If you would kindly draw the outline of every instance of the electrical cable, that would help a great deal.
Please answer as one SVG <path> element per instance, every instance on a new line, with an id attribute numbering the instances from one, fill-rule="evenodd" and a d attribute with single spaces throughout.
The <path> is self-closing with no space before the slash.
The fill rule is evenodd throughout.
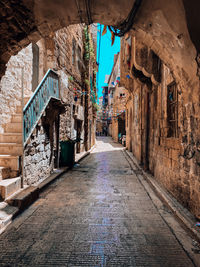
<path id="1" fill-rule="evenodd" d="M 135 17 L 142 2 L 142 0 L 135 0 L 132 8 L 127 18 L 121 23 L 115 26 L 108 26 L 109 30 L 114 33 L 114 35 L 121 37 L 125 35 L 132 27 L 134 22 Z"/>
<path id="2" fill-rule="evenodd" d="M 114 33 L 114 35 L 121 37 L 125 35 L 132 27 L 134 22 L 135 17 L 142 2 L 142 0 L 135 0 L 133 6 L 127 18 L 121 23 L 115 26 L 113 26 L 109 25 L 108 27 L 110 31 Z M 85 0 L 86 13 L 87 15 L 88 21 L 88 25 L 93 24 L 91 12 L 91 0 Z M 79 5 L 78 0 L 76 0 L 76 3 L 81 23 L 83 23 L 82 14 L 82 12 Z"/>
<path id="3" fill-rule="evenodd" d="M 91 7 L 90 9 L 91 3 L 90 4 L 91 0 L 85 0 L 86 11 L 88 20 L 88 25 L 92 24 L 93 23 L 91 13 Z"/>
<path id="4" fill-rule="evenodd" d="M 78 16 L 79 14 L 81 25 L 83 23 L 82 14 L 82 10 L 81 10 L 79 5 L 78 0 L 76 0 L 76 4 L 78 12 Z"/>

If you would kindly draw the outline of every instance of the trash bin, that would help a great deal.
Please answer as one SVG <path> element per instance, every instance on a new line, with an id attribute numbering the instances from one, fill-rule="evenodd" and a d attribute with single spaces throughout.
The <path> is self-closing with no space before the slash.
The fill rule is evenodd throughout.
<path id="1" fill-rule="evenodd" d="M 66 166 L 73 167 L 75 160 L 75 152 L 74 150 L 75 142 L 71 140 L 67 140 L 69 141 L 60 141 L 60 166 L 62 167 Z"/>

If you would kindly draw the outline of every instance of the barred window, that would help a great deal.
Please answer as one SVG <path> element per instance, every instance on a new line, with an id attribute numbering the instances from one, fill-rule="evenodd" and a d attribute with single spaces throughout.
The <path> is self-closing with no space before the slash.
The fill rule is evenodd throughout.
<path id="1" fill-rule="evenodd" d="M 178 97 L 177 84 L 174 82 L 167 86 L 167 111 L 168 129 L 168 133 L 167 137 L 172 137 L 177 138 L 178 136 Z"/>

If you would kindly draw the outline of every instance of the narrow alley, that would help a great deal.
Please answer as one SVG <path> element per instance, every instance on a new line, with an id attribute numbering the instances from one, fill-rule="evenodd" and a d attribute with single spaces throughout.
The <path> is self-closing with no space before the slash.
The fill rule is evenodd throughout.
<path id="1" fill-rule="evenodd" d="M 170 221 L 174 220 L 167 208 L 161 205 L 162 213 L 155 204 L 156 196 L 152 197 L 137 177 L 137 170 L 132 170 L 126 157 L 123 146 L 112 141 L 111 137 L 98 137 L 96 146 L 89 156 L 83 160 L 72 169 L 45 189 L 38 200 L 23 213 L 17 217 L 0 237 L 0 243 L 1 259 L 0 266 L 109 266 L 166 266 L 183 267 L 196 266 L 170 226 L 164 218 L 168 217 Z"/>

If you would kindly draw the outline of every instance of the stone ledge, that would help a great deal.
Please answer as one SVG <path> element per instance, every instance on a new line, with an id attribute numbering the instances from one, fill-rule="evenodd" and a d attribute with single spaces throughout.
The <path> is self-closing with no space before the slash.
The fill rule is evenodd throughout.
<path id="1" fill-rule="evenodd" d="M 34 186 L 31 186 L 26 188 L 11 198 L 5 201 L 11 206 L 18 207 L 19 211 L 25 210 L 24 209 L 32 204 L 39 196 L 39 188 Z"/>
<path id="2" fill-rule="evenodd" d="M 154 177 L 150 174 L 144 171 L 139 165 L 135 157 L 129 151 L 125 150 L 124 151 L 129 158 L 132 162 L 131 163 L 133 164 L 133 168 L 136 166 L 139 171 L 139 175 L 142 174 L 143 176 L 154 191 L 157 195 L 166 205 L 173 213 L 174 215 L 182 224 L 192 236 L 192 237 L 200 242 L 200 231 L 199 229 L 195 227 L 196 221 L 197 222 L 194 216 L 185 208 L 164 188 L 160 185 L 158 181 L 156 181 Z"/>
<path id="3" fill-rule="evenodd" d="M 59 178 L 59 177 L 70 169 L 70 167 L 64 167 L 60 169 L 58 169 L 47 178 L 39 184 L 38 185 L 37 187 L 39 190 L 40 191 L 44 190 L 47 186 L 51 184 L 55 179 Z"/>
<path id="4" fill-rule="evenodd" d="M 14 207 L 7 204 L 9 203 L 4 202 L 0 202 L 0 235 L 12 221 L 15 216 L 16 216 L 18 212 L 18 208 L 16 207 Z"/>

